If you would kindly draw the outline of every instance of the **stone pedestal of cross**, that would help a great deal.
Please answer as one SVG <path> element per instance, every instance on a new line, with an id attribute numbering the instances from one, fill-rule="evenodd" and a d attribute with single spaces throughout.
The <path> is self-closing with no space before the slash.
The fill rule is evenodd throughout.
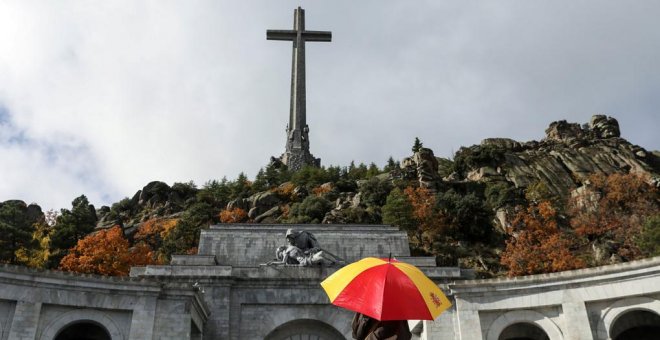
<path id="1" fill-rule="evenodd" d="M 305 41 L 331 41 L 331 32 L 323 31 L 305 31 L 304 10 L 299 7 L 294 11 L 294 25 L 293 30 L 267 30 L 267 40 L 285 40 L 293 42 L 292 72 L 291 81 L 290 116 L 286 131 L 287 135 L 286 150 L 280 159 L 291 170 L 295 171 L 307 165 L 320 166 L 320 159 L 314 158 L 309 151 L 309 141 L 308 136 L 309 128 L 306 122 L 306 101 L 305 78 Z"/>

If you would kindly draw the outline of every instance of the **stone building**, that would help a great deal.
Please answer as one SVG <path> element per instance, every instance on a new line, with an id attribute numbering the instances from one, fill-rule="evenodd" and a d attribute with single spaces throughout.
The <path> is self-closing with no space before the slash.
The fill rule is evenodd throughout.
<path id="1" fill-rule="evenodd" d="M 337 269 L 330 267 L 282 267 L 261 265 L 274 257 L 275 248 L 283 244 L 286 229 L 292 227 L 313 232 L 323 248 L 349 261 L 368 256 L 386 257 L 390 253 L 399 260 L 417 265 L 445 291 L 453 306 L 434 321 L 409 321 L 416 339 L 653 339 L 660 331 L 660 258 L 589 269 L 508 279 L 470 280 L 471 272 L 457 268 L 436 267 L 433 258 L 410 256 L 407 235 L 396 228 L 384 225 L 268 225 L 230 224 L 213 226 L 202 232 L 198 255 L 174 256 L 170 265 L 134 267 L 129 278 L 114 278 L 35 270 L 7 265 L 0 268 L 0 339 L 78 339 L 81 334 L 92 340 L 107 339 L 350 339 L 350 322 L 352 313 L 330 304 L 319 283 Z"/>

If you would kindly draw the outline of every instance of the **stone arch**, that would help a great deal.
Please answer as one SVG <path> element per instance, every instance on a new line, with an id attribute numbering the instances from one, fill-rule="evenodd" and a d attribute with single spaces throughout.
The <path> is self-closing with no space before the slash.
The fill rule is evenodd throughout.
<path id="1" fill-rule="evenodd" d="M 125 340 L 125 337 L 118 325 L 104 312 L 97 310 L 78 309 L 67 312 L 61 315 L 52 321 L 47 325 L 39 338 L 41 340 L 53 340 L 58 333 L 69 325 L 79 322 L 89 322 L 97 324 L 105 328 L 112 340 Z"/>
<path id="2" fill-rule="evenodd" d="M 525 323 L 533 325 L 541 329 L 547 335 L 550 340 L 563 340 L 563 335 L 560 329 L 554 322 L 544 315 L 538 312 L 530 310 L 517 310 L 505 313 L 499 316 L 489 327 L 486 338 L 488 340 L 498 340 L 503 331 L 508 327 L 514 324 Z"/>
<path id="3" fill-rule="evenodd" d="M 54 340 L 112 340 L 112 338 L 104 327 L 98 323 L 85 320 L 87 321 L 73 322 L 67 325 L 56 334 Z"/>
<path id="4" fill-rule="evenodd" d="M 619 318 L 628 312 L 639 311 L 648 311 L 660 315 L 660 301 L 649 297 L 631 297 L 615 301 L 601 312 L 601 319 L 598 324 L 597 335 L 599 339 L 611 339 L 610 334 L 612 327 Z"/>
<path id="5" fill-rule="evenodd" d="M 514 323 L 508 326 L 502 331 L 498 337 L 498 340 L 521 339 L 546 340 L 550 340 L 548 336 L 541 328 L 536 325 L 532 323 L 522 322 Z"/>
<path id="6" fill-rule="evenodd" d="M 615 321 L 610 330 L 610 337 L 616 340 L 626 340 L 630 339 L 641 340 L 657 340 L 658 334 L 660 334 L 660 315 L 650 311 L 644 310 L 632 310 L 624 313 Z"/>
<path id="7" fill-rule="evenodd" d="M 341 333 L 329 324 L 317 320 L 309 319 L 298 319 L 282 324 L 271 331 L 265 338 L 265 340 L 289 340 L 298 339 L 321 340 L 344 340 L 345 338 Z"/>

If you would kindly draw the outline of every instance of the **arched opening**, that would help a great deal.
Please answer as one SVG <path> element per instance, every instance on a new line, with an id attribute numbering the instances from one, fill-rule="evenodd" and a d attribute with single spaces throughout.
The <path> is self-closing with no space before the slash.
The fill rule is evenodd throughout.
<path id="1" fill-rule="evenodd" d="M 614 340 L 650 340 L 657 339 L 660 332 L 660 316 L 656 313 L 644 310 L 636 310 L 627 312 L 616 319 L 610 330 L 610 338 Z"/>
<path id="2" fill-rule="evenodd" d="M 80 322 L 76 322 L 68 325 L 58 332 L 54 339 L 55 340 L 112 340 L 112 339 L 108 331 L 102 326 L 96 323 L 88 321 L 84 321 Z"/>
<path id="3" fill-rule="evenodd" d="M 288 322 L 277 327 L 270 333 L 266 336 L 265 340 L 297 340 L 301 339 L 316 340 L 345 340 L 345 337 L 333 327 L 317 320 L 305 319 L 301 320 L 296 320 Z"/>
<path id="4" fill-rule="evenodd" d="M 497 340 L 549 340 L 549 336 L 545 332 L 544 330 L 534 324 L 530 323 L 520 322 L 522 323 L 515 323 L 506 327 L 499 336 Z"/>

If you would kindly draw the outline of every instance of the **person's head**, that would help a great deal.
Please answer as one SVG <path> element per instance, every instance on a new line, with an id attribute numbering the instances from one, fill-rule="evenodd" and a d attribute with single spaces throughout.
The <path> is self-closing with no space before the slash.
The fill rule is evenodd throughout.
<path id="1" fill-rule="evenodd" d="M 299 233 L 297 230 L 293 229 L 288 229 L 286 233 L 286 238 L 289 244 L 293 244 L 295 239 L 298 235 Z"/>
<path id="2" fill-rule="evenodd" d="M 284 254 L 287 248 L 287 246 L 281 246 L 277 248 L 276 253 L 276 258 L 277 260 L 281 260 L 284 258 Z"/>

